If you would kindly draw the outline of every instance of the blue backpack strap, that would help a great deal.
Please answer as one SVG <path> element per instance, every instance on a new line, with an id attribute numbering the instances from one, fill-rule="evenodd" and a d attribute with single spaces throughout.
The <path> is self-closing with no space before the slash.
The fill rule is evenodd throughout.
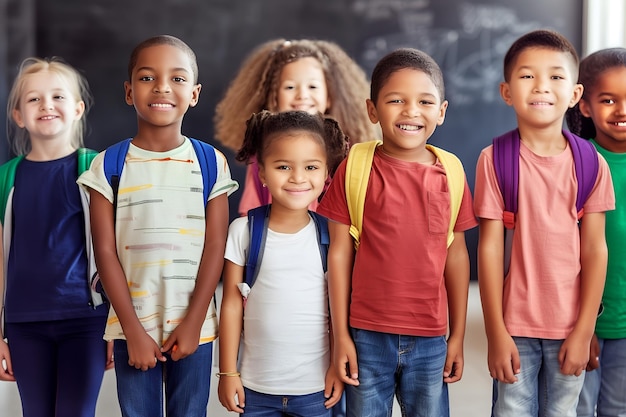
<path id="1" fill-rule="evenodd" d="M 269 216 L 271 205 L 267 205 L 255 208 L 248 211 L 248 224 L 250 240 L 245 268 L 245 277 L 244 281 L 251 289 L 258 274 L 258 265 L 260 265 L 266 240 Z"/>
<path id="2" fill-rule="evenodd" d="M 578 186 L 578 190 L 576 200 L 576 208 L 579 220 L 582 216 L 584 211 L 583 208 L 585 203 L 592 191 L 596 181 L 599 169 L 599 161 L 596 149 L 591 142 L 581 138 L 566 130 L 562 132 L 569 142 L 573 155 Z"/>
<path id="3" fill-rule="evenodd" d="M 126 157 L 132 137 L 126 139 L 108 147 L 105 152 L 103 167 L 105 176 L 113 191 L 113 206 L 114 220 L 116 215 L 119 185 L 120 180 Z"/>
<path id="4" fill-rule="evenodd" d="M 314 221 L 316 226 L 318 239 L 318 243 L 324 272 L 327 272 L 327 257 L 329 246 L 330 240 L 328 228 L 328 222 L 327 218 L 315 212 L 309 211 L 309 213 Z"/>
<path id="5" fill-rule="evenodd" d="M 205 207 L 208 202 L 209 196 L 217 180 L 217 161 L 215 148 L 209 144 L 193 138 L 189 138 L 193 146 L 200 166 L 203 182 L 203 195 Z"/>

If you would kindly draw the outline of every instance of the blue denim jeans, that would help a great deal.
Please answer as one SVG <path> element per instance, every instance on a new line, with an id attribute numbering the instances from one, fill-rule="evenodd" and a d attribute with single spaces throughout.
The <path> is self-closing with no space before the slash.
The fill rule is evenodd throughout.
<path id="1" fill-rule="evenodd" d="M 618 417 L 626 417 L 626 339 L 599 339 L 600 346 L 599 369 L 586 373 L 583 388 L 581 393 L 577 410 L 579 417 L 593 417 L 597 408 L 597 417 L 609 416 Z"/>
<path id="2" fill-rule="evenodd" d="M 326 409 L 324 405 L 325 399 L 323 391 L 315 393 L 303 395 L 277 395 L 265 394 L 244 388 L 245 398 L 245 410 L 242 415 L 248 417 L 280 417 L 284 416 L 305 417 L 331 417 L 332 413 L 331 409 Z"/>
<path id="3" fill-rule="evenodd" d="M 167 362 L 158 362 L 154 368 L 143 371 L 137 369 L 129 365 L 126 340 L 114 340 L 114 351 L 118 398 L 123 417 L 163 417 L 164 402 L 167 417 L 206 417 L 210 388 L 212 357 L 212 343 L 203 344 L 199 346 L 195 353 L 178 361 L 174 361 L 166 354 Z M 165 401 L 163 390 L 165 383 Z"/>
<path id="4" fill-rule="evenodd" d="M 541 417 L 576 417 L 576 408 L 584 380 L 584 373 L 578 377 L 561 374 L 558 353 L 564 340 L 554 340 L 513 337 L 520 355 L 521 371 L 517 376 L 518 381 L 512 384 L 497 382 L 493 392 L 494 396 L 493 417 L 534 417 L 539 415 L 541 402 Z"/>
<path id="5" fill-rule="evenodd" d="M 443 383 L 443 372 L 447 350 L 446 337 L 420 337 L 382 333 L 358 329 L 350 329 L 357 350 L 359 386 L 346 385 L 347 415 L 351 417 L 379 417 L 392 415 L 393 399 L 395 393 L 403 417 L 411 416 L 422 417 L 449 417 L 449 405 L 447 384 Z"/>

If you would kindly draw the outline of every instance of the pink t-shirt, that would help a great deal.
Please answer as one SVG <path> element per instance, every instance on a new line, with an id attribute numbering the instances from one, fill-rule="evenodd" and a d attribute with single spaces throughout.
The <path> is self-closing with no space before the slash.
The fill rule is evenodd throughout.
<path id="1" fill-rule="evenodd" d="M 577 183 L 573 158 L 569 147 L 559 155 L 547 157 L 536 155 L 522 143 L 520 149 L 518 208 L 509 275 L 505 279 L 503 297 L 504 321 L 509 333 L 514 336 L 548 339 L 564 339 L 569 335 L 578 317 L 580 290 L 580 237 L 575 202 L 577 191 Z M 504 204 L 494 171 L 492 146 L 488 146 L 480 154 L 477 165 L 475 191 L 475 212 L 478 217 L 489 219 L 502 219 Z M 599 155 L 600 166 L 597 180 L 593 190 L 584 206 L 585 213 L 602 212 L 614 209 L 615 199 L 609 170 L 606 161 Z"/>
<path id="2" fill-rule="evenodd" d="M 447 253 L 446 241 L 450 214 L 450 199 L 445 171 L 440 163 L 426 165 L 398 160 L 386 155 L 378 148 L 374 156 L 364 209 L 363 227 L 360 246 L 355 258 L 353 273 L 350 312 L 350 326 L 357 328 L 388 333 L 419 336 L 433 336 L 444 335 L 447 330 L 447 297 L 443 274 Z M 345 179 L 346 161 L 344 160 L 336 172 L 332 182 L 317 211 L 335 221 L 345 224 L 351 224 L 345 196 Z M 454 231 L 464 231 L 475 226 L 477 222 L 473 212 L 471 194 L 466 181 L 461 207 Z"/>

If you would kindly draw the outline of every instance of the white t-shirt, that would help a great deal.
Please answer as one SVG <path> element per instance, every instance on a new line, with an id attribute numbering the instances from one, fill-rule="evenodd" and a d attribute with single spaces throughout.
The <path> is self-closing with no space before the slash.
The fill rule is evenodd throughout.
<path id="1" fill-rule="evenodd" d="M 185 316 L 194 287 L 199 265 L 203 252 L 206 227 L 202 177 L 198 160 L 191 142 L 187 138 L 181 146 L 166 152 L 152 152 L 130 145 L 120 180 L 116 224 L 116 240 L 118 256 L 126 277 L 135 311 L 146 331 L 158 344 L 162 344 Z M 94 160 L 89 170 L 82 174 L 78 181 L 80 185 L 92 188 L 113 203 L 113 191 L 105 176 L 103 165 L 105 152 L 101 152 Z M 221 194 L 234 192 L 238 186 L 232 178 L 224 155 L 217 151 L 218 178 L 209 195 L 209 200 Z M 199 344 L 210 342 L 217 337 L 217 319 L 215 305 L 211 302 L 201 330 Z M 119 320 L 111 307 L 104 336 L 106 340 L 125 339 Z"/>
<path id="2" fill-rule="evenodd" d="M 268 230 L 263 256 L 256 280 L 248 296 L 244 314 L 244 327 L 240 369 L 243 386 L 258 392 L 275 395 L 305 395 L 323 390 L 330 358 L 329 343 L 329 314 L 327 284 L 322 265 L 315 224 L 312 218 L 309 224 L 295 234 L 283 234 Z M 245 265 L 249 246 L 248 217 L 236 218 L 230 225 L 225 258 L 238 265 Z"/>

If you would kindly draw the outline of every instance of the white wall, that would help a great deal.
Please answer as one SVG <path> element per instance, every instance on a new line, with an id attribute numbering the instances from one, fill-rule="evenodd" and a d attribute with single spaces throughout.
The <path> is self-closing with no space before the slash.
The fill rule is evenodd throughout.
<path id="1" fill-rule="evenodd" d="M 622 0 L 584 0 L 583 23 L 583 57 L 600 49 L 612 47 L 626 47 L 626 1 Z"/>

